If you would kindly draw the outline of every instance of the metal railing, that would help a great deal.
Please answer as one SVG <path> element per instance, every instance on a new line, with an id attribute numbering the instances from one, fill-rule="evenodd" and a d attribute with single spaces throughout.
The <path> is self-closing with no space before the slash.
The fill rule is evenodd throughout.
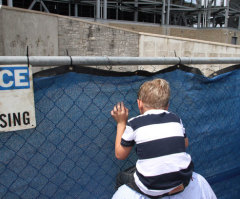
<path id="1" fill-rule="evenodd" d="M 28 56 L 30 57 L 24 56 L 0 56 L 0 65 L 11 64 L 30 64 L 34 67 L 35 66 L 44 66 L 67 65 L 82 65 L 86 66 L 97 65 L 168 65 L 168 64 L 172 65 L 181 63 L 182 64 L 240 64 L 240 57 L 119 57 L 97 56 Z"/>

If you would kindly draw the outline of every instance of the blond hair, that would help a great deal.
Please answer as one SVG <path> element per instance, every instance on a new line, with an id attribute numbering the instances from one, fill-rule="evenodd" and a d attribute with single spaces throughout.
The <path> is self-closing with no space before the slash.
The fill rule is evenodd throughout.
<path id="1" fill-rule="evenodd" d="M 138 94 L 138 99 L 141 100 L 146 108 L 151 108 L 158 109 L 165 108 L 168 106 L 170 95 L 170 89 L 169 84 L 166 80 L 162 79 L 154 79 L 154 80 L 143 83 L 140 88 Z"/>

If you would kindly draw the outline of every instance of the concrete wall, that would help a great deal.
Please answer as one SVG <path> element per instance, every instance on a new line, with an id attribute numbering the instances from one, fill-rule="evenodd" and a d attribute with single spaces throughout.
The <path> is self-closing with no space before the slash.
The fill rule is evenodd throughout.
<path id="1" fill-rule="evenodd" d="M 236 37 L 238 38 L 237 45 L 240 45 L 240 31 L 235 29 L 218 28 L 204 29 L 199 29 L 186 27 L 172 26 L 162 26 L 151 24 L 153 25 L 136 24 L 118 23 L 112 23 L 114 22 L 108 23 L 108 24 L 115 27 L 123 28 L 134 31 L 141 32 L 156 34 L 160 34 L 165 35 L 179 37 L 194 39 L 203 40 L 222 43 L 231 44 L 232 38 L 232 37 Z"/>
<path id="2" fill-rule="evenodd" d="M 2 18 L 1 5 L 0 6 L 0 56 L 3 55 L 4 50 L 3 47 L 3 35 L 2 32 L 3 34 L 3 29 Z"/>
<path id="3" fill-rule="evenodd" d="M 26 12 L 21 9 L 11 9 L 3 6 L 0 10 L 2 24 L 1 35 L 2 33 L 3 50 L 1 55 L 6 55 L 21 56 L 26 55 L 27 45 L 29 48 L 29 55 L 40 55 L 44 56 L 53 55 L 58 55 L 58 26 L 57 17 L 55 16 L 43 14 L 36 14 L 30 11 Z"/>
<path id="4" fill-rule="evenodd" d="M 178 56 L 179 57 L 207 57 L 205 58 L 212 57 L 240 57 L 240 46 L 225 44 L 210 42 L 203 41 L 190 39 L 186 39 L 168 36 L 161 35 L 155 35 L 151 34 L 141 33 L 139 48 L 139 57 L 172 57 Z M 205 76 L 208 76 L 214 72 L 223 68 L 229 65 L 218 64 L 220 65 L 193 65 L 193 67 L 197 67 L 202 71 Z M 145 70 L 156 71 L 163 68 L 165 68 L 168 66 L 145 66 L 144 68 Z"/>

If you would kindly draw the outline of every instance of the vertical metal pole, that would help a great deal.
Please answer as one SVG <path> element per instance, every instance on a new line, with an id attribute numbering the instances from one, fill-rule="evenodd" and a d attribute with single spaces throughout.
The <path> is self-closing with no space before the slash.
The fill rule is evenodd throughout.
<path id="1" fill-rule="evenodd" d="M 200 11 L 201 7 L 201 0 L 197 0 L 198 16 L 198 21 L 197 28 L 200 28 L 201 22 L 201 9 Z"/>
<path id="2" fill-rule="evenodd" d="M 135 8 L 134 15 L 134 21 L 137 22 L 138 20 L 138 0 L 135 0 L 134 7 Z"/>
<path id="3" fill-rule="evenodd" d="M 7 2 L 9 7 L 13 7 L 13 0 L 8 0 Z"/>
<path id="4" fill-rule="evenodd" d="M 216 27 L 216 17 L 214 13 L 213 18 L 213 27 Z M 214 7 L 216 7 L 216 0 L 214 0 Z"/>
<path id="5" fill-rule="evenodd" d="M 40 11 L 42 12 L 43 11 L 43 7 L 41 3 L 40 4 Z M 55 6 L 55 11 L 56 9 L 56 4 Z"/>
<path id="6" fill-rule="evenodd" d="M 96 0 L 96 18 L 99 19 L 100 19 L 100 0 Z"/>
<path id="7" fill-rule="evenodd" d="M 207 27 L 210 27 L 211 19 L 211 14 L 212 2 L 213 4 L 212 0 L 208 0 L 208 7 L 207 20 Z"/>
<path id="8" fill-rule="evenodd" d="M 124 19 L 123 18 L 122 4 L 122 1 L 120 0 L 119 8 L 120 12 L 120 20 Z"/>
<path id="9" fill-rule="evenodd" d="M 167 14 L 167 23 L 166 21 L 167 25 L 169 25 L 170 19 L 170 8 L 171 0 L 168 0 Z"/>
<path id="10" fill-rule="evenodd" d="M 165 0 L 162 0 L 163 4 L 162 2 L 162 25 L 166 24 L 165 23 L 165 8 L 166 4 L 165 6 Z"/>
<path id="11" fill-rule="evenodd" d="M 107 20 L 107 0 L 104 0 L 104 11 L 103 16 L 104 20 Z"/>
<path id="12" fill-rule="evenodd" d="M 75 17 L 78 17 L 78 4 L 76 4 L 74 5 Z"/>
<path id="13" fill-rule="evenodd" d="M 103 16 L 103 9 L 102 0 L 100 0 L 100 17 L 102 20 Z"/>
<path id="14" fill-rule="evenodd" d="M 239 19 L 238 24 L 238 28 L 240 31 L 240 16 L 238 16 L 238 21 Z"/>
<path id="15" fill-rule="evenodd" d="M 68 6 L 69 12 L 69 16 L 71 16 L 71 3 L 69 3 Z"/>
<path id="16" fill-rule="evenodd" d="M 213 27 L 216 27 L 216 18 L 214 14 L 213 17 Z"/>
<path id="17" fill-rule="evenodd" d="M 118 0 L 116 3 L 116 20 L 118 20 L 118 16 L 119 14 L 118 15 L 119 11 L 118 8 L 119 10 Z"/>
<path id="18" fill-rule="evenodd" d="M 224 5 L 224 0 L 221 0 L 221 2 L 220 6 L 223 7 Z"/>
<path id="19" fill-rule="evenodd" d="M 154 25 L 156 22 L 156 0 L 155 0 L 154 13 Z"/>
<path id="20" fill-rule="evenodd" d="M 204 0 L 204 6 L 203 4 L 204 9 L 203 14 L 203 21 L 202 25 L 203 23 L 202 27 L 206 27 L 205 24 L 205 14 L 206 10 L 205 12 L 206 6 L 206 0 Z"/>
<path id="21" fill-rule="evenodd" d="M 229 15 L 228 17 L 229 13 L 229 0 L 226 0 L 226 4 L 225 15 L 225 26 L 223 27 L 228 27 L 228 21 Z"/>

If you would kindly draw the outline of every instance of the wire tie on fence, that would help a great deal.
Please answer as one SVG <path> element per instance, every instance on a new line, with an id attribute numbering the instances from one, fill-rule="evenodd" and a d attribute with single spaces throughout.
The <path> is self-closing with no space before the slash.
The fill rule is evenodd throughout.
<path id="1" fill-rule="evenodd" d="M 30 65 L 29 58 L 29 49 L 27 45 L 27 54 L 26 52 L 27 59 L 28 69 Z"/>
<path id="2" fill-rule="evenodd" d="M 180 68 L 181 60 L 181 58 L 177 56 L 175 49 L 174 52 L 175 57 L 178 57 L 179 59 L 179 63 L 177 64 L 177 68 Z"/>
<path id="3" fill-rule="evenodd" d="M 70 65 L 69 70 L 72 71 L 73 70 L 73 66 L 72 68 L 73 64 L 73 61 L 71 56 L 69 55 L 68 50 L 69 49 L 66 49 L 67 56 L 69 56 L 70 60 Z"/>
<path id="4" fill-rule="evenodd" d="M 111 62 L 108 56 L 104 56 L 107 58 L 108 64 L 108 65 L 112 65 L 109 63 Z"/>
<path id="5" fill-rule="evenodd" d="M 180 68 L 181 63 L 181 59 L 182 58 L 178 57 L 179 58 L 179 62 L 177 67 Z"/>
<path id="6" fill-rule="evenodd" d="M 111 61 L 109 58 L 109 56 L 103 56 L 107 59 L 107 63 L 106 67 L 110 72 L 112 70 Z"/>
<path id="7" fill-rule="evenodd" d="M 177 57 L 176 51 L 174 50 L 175 57 Z"/>

